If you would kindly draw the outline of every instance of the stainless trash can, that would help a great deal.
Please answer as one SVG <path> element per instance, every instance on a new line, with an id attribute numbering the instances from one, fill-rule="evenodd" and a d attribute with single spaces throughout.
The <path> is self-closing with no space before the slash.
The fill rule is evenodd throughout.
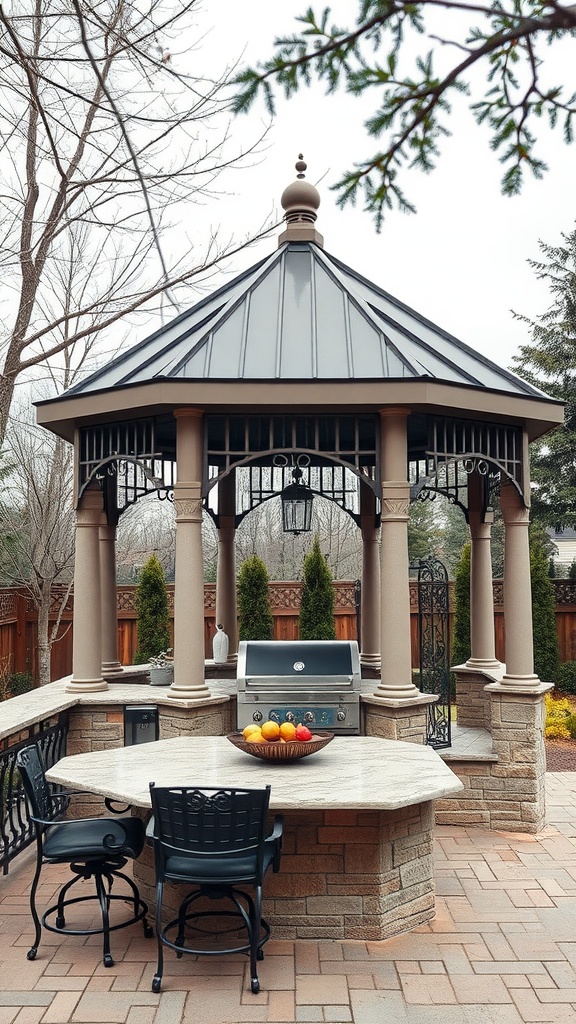
<path id="1" fill-rule="evenodd" d="M 158 707 L 154 705 L 134 705 L 124 707 L 124 746 L 156 741 L 159 737 L 159 726 Z"/>

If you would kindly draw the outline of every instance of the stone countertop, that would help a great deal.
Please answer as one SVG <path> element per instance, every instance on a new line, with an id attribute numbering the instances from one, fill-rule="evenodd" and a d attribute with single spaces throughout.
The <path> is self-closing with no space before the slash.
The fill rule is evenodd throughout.
<path id="1" fill-rule="evenodd" d="M 430 747 L 375 737 L 338 737 L 317 753 L 291 763 L 266 762 L 238 750 L 224 737 L 179 737 L 150 743 L 65 757 L 47 772 L 48 779 L 69 788 L 81 789 L 140 807 L 150 807 L 149 782 L 154 781 L 157 785 L 261 787 L 269 783 L 272 787 L 270 807 L 275 810 L 390 810 L 440 798 L 463 789 L 463 784 Z"/>
<path id="2" fill-rule="evenodd" d="M 129 683 L 120 681 L 110 684 L 107 689 L 82 693 L 65 692 L 71 677 L 64 678 L 0 703 L 0 739 L 12 736 L 20 730 L 75 706 L 108 705 L 155 704 L 173 707 L 210 706 L 230 699 L 230 680 L 210 680 L 209 685 L 211 696 L 198 701 L 174 699 L 168 695 L 168 687 L 152 686 L 148 683 Z"/>
<path id="3" fill-rule="evenodd" d="M 148 683 L 128 681 L 131 672 L 128 668 L 125 680 L 121 674 L 110 680 L 106 690 L 68 693 L 66 687 L 70 681 L 70 676 L 64 677 L 47 685 L 0 703 L 0 739 L 12 736 L 20 730 L 75 706 L 145 704 L 156 704 L 170 707 L 185 708 L 215 705 L 236 696 L 236 680 L 227 678 L 210 678 L 207 682 L 211 696 L 195 701 L 176 699 L 168 695 L 168 687 L 152 686 Z M 362 697 L 371 698 L 378 680 L 367 680 L 362 683 Z"/>

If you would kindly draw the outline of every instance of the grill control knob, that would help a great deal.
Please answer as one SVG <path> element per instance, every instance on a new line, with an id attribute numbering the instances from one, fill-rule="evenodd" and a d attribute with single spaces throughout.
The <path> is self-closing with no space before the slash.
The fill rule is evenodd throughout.
<path id="1" fill-rule="evenodd" d="M 341 722 L 345 720 L 346 718 L 346 712 L 341 710 L 337 714 L 337 721 Z"/>
<path id="2" fill-rule="evenodd" d="M 313 722 L 315 718 L 314 713 L 310 711 L 309 711 L 304 714 L 304 722 Z"/>
<path id="3" fill-rule="evenodd" d="M 295 720 L 295 716 L 293 712 L 289 711 L 288 711 L 285 716 L 285 720 L 288 722 L 294 722 Z"/>
<path id="4" fill-rule="evenodd" d="M 255 711 L 252 716 L 254 721 L 258 722 L 262 721 L 263 716 L 261 712 L 259 711 Z"/>

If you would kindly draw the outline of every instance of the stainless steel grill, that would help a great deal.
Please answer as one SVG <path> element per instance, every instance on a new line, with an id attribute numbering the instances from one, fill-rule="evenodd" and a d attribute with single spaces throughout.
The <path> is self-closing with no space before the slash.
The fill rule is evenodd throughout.
<path id="1" fill-rule="evenodd" d="M 328 730 L 341 735 L 360 734 L 360 696 L 361 678 L 358 645 L 356 641 L 242 641 L 239 645 L 237 679 L 237 724 L 239 730 L 254 722 L 259 723 L 268 720 L 301 722 L 312 728 Z"/>

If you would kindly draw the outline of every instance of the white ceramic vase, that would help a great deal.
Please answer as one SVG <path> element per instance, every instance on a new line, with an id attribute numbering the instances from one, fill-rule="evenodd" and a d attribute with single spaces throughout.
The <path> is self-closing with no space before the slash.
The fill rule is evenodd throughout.
<path id="1" fill-rule="evenodd" d="M 223 664 L 227 661 L 229 646 L 229 639 L 227 635 L 224 631 L 222 625 L 216 625 L 216 633 L 213 639 L 213 659 L 215 664 Z"/>

